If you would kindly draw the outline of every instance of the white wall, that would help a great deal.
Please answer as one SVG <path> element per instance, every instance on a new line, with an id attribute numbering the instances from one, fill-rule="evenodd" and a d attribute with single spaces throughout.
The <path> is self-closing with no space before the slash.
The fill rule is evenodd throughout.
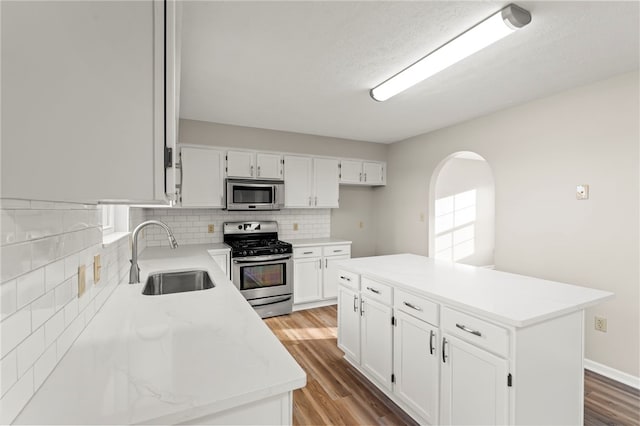
<path id="1" fill-rule="evenodd" d="M 0 424 L 10 423 L 44 381 L 116 287 L 127 275 L 129 263 L 129 247 L 127 237 L 103 248 L 99 209 L 94 205 L 46 202 L 27 200 L 1 199 L 0 302 Z M 86 266 L 86 292 L 78 297 L 78 267 L 82 265 Z M 94 284 L 93 263 L 96 254 L 101 254 L 101 278 Z"/>
<path id="2" fill-rule="evenodd" d="M 419 216 L 428 210 L 429 182 L 436 167 L 447 156 L 458 151 L 473 151 L 485 158 L 493 171 L 496 187 L 496 225 L 495 262 L 497 269 L 612 291 L 617 298 L 587 311 L 586 319 L 586 357 L 631 375 L 639 376 L 640 297 L 639 272 L 639 139 L 639 74 L 634 72 L 538 100 L 390 145 L 388 160 L 388 186 L 376 192 L 378 230 L 377 254 L 405 252 L 428 254 L 428 225 Z M 591 196 L 587 201 L 576 201 L 575 191 L 578 184 L 590 184 Z M 608 317 L 608 333 L 593 331 L 594 314 Z"/>
<path id="3" fill-rule="evenodd" d="M 435 204 L 443 207 L 450 204 L 457 211 L 446 209 L 447 213 L 433 217 L 434 211 L 432 202 L 430 214 L 435 223 L 436 229 L 440 221 L 446 225 L 438 234 L 435 244 L 435 250 L 430 250 L 431 256 L 445 258 L 461 263 L 478 266 L 493 265 L 494 261 L 495 224 L 495 192 L 493 176 L 489 165 L 482 159 L 477 159 L 456 158 L 455 156 L 446 160 L 437 174 L 435 185 Z M 473 212 L 473 220 L 462 225 L 458 224 L 459 206 L 460 198 L 467 194 L 473 196 L 474 204 L 462 210 Z M 466 230 L 473 230 L 467 235 L 462 235 L 458 238 L 459 234 L 467 234 Z M 437 236 L 431 235 L 432 239 Z"/>
<path id="4" fill-rule="evenodd" d="M 199 121 L 180 119 L 179 143 L 197 144 L 283 152 L 385 161 L 388 149 L 388 145 L 366 142 L 271 130 L 228 125 Z M 353 257 L 373 255 L 375 245 L 374 226 L 372 207 L 376 188 L 368 187 L 351 187 L 340 185 L 340 209 L 331 209 L 330 236 L 353 241 L 352 252 Z M 364 228 L 359 227 L 360 221 L 364 222 Z"/>

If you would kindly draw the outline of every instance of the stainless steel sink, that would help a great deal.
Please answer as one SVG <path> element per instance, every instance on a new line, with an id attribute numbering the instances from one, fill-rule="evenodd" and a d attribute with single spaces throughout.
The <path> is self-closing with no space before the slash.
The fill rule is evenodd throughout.
<path id="1" fill-rule="evenodd" d="M 214 284 L 205 270 L 194 270 L 192 271 L 170 272 L 153 274 L 148 277 L 142 293 L 144 295 L 158 295 L 183 292 L 202 290 L 213 288 Z"/>

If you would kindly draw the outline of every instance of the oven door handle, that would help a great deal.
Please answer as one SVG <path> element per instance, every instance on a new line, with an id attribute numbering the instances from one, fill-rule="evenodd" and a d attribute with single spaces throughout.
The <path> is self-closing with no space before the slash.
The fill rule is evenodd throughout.
<path id="1" fill-rule="evenodd" d="M 272 261 L 287 260 L 291 258 L 292 256 L 290 255 L 286 256 L 281 256 L 268 255 L 264 256 L 256 256 L 249 259 L 233 259 L 233 262 L 238 264 L 243 263 L 256 263 L 268 261 Z"/>
<path id="2" fill-rule="evenodd" d="M 261 303 L 255 304 L 257 303 L 251 303 L 254 301 L 249 301 L 249 302 L 252 307 L 256 307 L 265 306 L 269 305 L 286 301 L 291 299 L 291 295 L 287 295 L 289 296 L 284 296 L 280 298 L 268 298 L 271 300 L 264 302 L 266 303 Z"/>

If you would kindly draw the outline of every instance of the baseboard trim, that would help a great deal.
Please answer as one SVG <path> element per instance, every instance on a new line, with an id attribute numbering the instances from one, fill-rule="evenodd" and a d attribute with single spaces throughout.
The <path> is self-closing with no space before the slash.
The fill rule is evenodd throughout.
<path id="1" fill-rule="evenodd" d="M 337 304 L 337 298 L 331 298 L 325 300 L 295 304 L 293 306 L 292 310 L 294 311 L 305 310 L 315 308 L 328 306 Z"/>
<path id="2" fill-rule="evenodd" d="M 584 368 L 616 381 L 632 387 L 636 389 L 640 389 L 640 378 L 605 365 L 596 362 L 585 358 L 584 361 Z"/>

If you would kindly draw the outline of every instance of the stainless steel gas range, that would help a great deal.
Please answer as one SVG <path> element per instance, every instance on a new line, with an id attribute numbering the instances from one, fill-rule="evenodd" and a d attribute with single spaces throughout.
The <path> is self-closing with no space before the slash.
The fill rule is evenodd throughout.
<path id="1" fill-rule="evenodd" d="M 278 240 L 278 226 L 276 221 L 264 221 L 262 222 L 225 222 L 223 226 L 224 242 L 231 247 L 231 261 L 232 265 L 231 274 L 232 281 L 248 301 L 262 318 L 291 313 L 293 301 L 293 291 L 292 248 L 291 244 Z"/>

